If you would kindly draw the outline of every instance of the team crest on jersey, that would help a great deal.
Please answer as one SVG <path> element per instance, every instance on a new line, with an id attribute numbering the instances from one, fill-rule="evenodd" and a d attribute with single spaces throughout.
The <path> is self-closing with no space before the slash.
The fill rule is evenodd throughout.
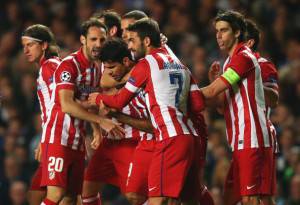
<path id="1" fill-rule="evenodd" d="M 49 171 L 49 179 L 52 180 L 55 178 L 55 171 Z"/>
<path id="2" fill-rule="evenodd" d="M 60 79 L 61 77 L 61 81 L 65 82 L 69 82 L 71 79 L 71 74 L 67 71 L 63 71 L 61 74 Z"/>

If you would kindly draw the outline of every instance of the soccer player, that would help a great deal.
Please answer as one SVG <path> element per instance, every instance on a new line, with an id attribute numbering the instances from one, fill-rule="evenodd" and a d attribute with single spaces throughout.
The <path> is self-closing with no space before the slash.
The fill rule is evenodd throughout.
<path id="1" fill-rule="evenodd" d="M 198 139 L 200 144 L 200 156 L 198 156 L 202 159 L 200 161 L 199 174 L 199 178 L 201 186 L 199 190 L 200 194 L 198 194 L 200 204 L 205 204 L 210 205 L 214 204 L 211 194 L 203 183 L 203 176 L 206 153 L 207 139 L 206 131 L 206 127 L 203 116 L 199 114 L 199 123 L 195 123 L 201 127 L 197 127 L 202 131 L 200 131 L 201 135 L 200 134 L 201 139 Z M 128 32 L 127 30 L 128 26 L 143 18 L 147 17 L 147 15 L 143 12 L 139 10 L 134 10 L 127 13 L 122 16 L 121 24 L 122 32 L 122 37 L 128 44 Z M 166 37 L 162 34 L 160 34 L 162 46 L 168 53 L 169 55 L 173 56 L 173 58 L 177 59 L 177 58 L 173 52 L 168 46 L 166 43 Z M 102 81 L 101 79 L 101 83 L 101 84 L 105 84 Z M 128 79 L 128 77 L 125 78 Z"/>
<path id="2" fill-rule="evenodd" d="M 106 131 L 115 135 L 122 136 L 124 130 L 114 122 L 110 120 L 88 111 L 82 107 L 78 100 L 86 100 L 90 92 L 96 91 L 99 83 L 100 68 L 95 65 L 95 61 L 98 57 L 101 45 L 105 40 L 107 35 L 107 31 L 105 25 L 96 20 L 88 20 L 82 24 L 80 39 L 82 46 L 78 51 L 66 57 L 59 65 L 54 74 L 54 88 L 52 94 L 48 118 L 46 122 L 42 137 L 43 160 L 42 173 L 42 180 L 41 185 L 47 186 L 47 193 L 46 197 L 42 203 L 44 205 L 54 205 L 59 203 L 63 196 L 67 196 L 72 200 L 76 202 L 76 195 L 81 193 L 83 177 L 85 149 L 84 143 L 85 131 L 85 121 L 94 123 Z M 99 143 L 99 136 L 92 141 L 93 146 L 97 147 Z"/>
<path id="3" fill-rule="evenodd" d="M 103 184 L 111 184 L 119 187 L 122 193 L 125 193 L 126 182 L 130 163 L 136 146 L 140 137 L 140 131 L 135 129 L 126 123 L 123 126 L 125 130 L 125 137 L 108 135 L 103 138 L 101 145 L 97 148 L 89 162 L 85 172 L 82 195 L 82 200 L 83 204 L 101 204 L 101 197 L 98 192 L 102 188 Z M 115 37 L 120 36 L 120 18 L 118 14 L 112 11 L 106 11 L 102 13 L 93 15 L 93 18 L 108 25 L 109 31 L 108 33 L 109 37 Z M 121 119 L 126 118 L 127 120 L 128 115 L 135 118 L 140 117 L 138 111 L 131 104 L 123 108 L 122 112 L 119 114 L 117 119 L 122 116 Z M 115 79 L 107 78 L 109 70 L 103 68 L 103 64 L 101 64 L 103 74 L 102 72 L 101 82 L 103 80 L 115 83 Z M 107 90 L 106 88 L 105 92 L 115 92 L 116 90 L 115 86 L 106 86 L 111 89 Z M 120 80 L 122 75 L 116 71 L 115 76 L 114 76 L 116 80 Z M 134 119 L 130 119 L 130 121 L 134 121 Z M 124 113 L 127 116 L 123 116 Z"/>
<path id="4" fill-rule="evenodd" d="M 167 53 L 165 49 L 161 49 L 160 37 L 160 33 L 158 25 L 154 20 L 147 18 L 137 21 L 128 27 L 129 35 L 129 49 L 134 52 L 135 59 L 140 59 L 137 64 L 133 69 L 130 77 L 124 88 L 122 88 L 118 94 L 111 96 L 101 94 L 99 95 L 91 94 L 88 101 L 92 104 L 100 104 L 101 100 L 107 106 L 121 110 L 135 95 L 142 88 L 144 88 L 147 107 L 150 114 L 153 127 L 157 130 L 156 138 L 156 142 L 150 167 L 148 179 L 149 204 L 154 205 L 161 204 L 166 200 L 176 201 L 180 194 L 189 169 L 193 161 L 194 155 L 194 135 L 197 135 L 193 124 L 187 115 L 187 101 L 189 95 L 196 95 L 198 100 L 195 113 L 199 112 L 204 108 L 201 99 L 201 94 L 191 78 L 190 72 L 175 58 Z"/>
<path id="5" fill-rule="evenodd" d="M 221 51 L 226 52 L 229 56 L 223 67 L 223 74 L 214 81 L 208 86 L 201 90 L 205 99 L 210 99 L 217 98 L 224 103 L 224 111 L 227 133 L 227 138 L 233 152 L 233 157 L 229 174 L 228 179 L 232 179 L 233 192 L 240 193 L 243 204 L 272 204 L 271 199 L 275 176 L 269 174 L 273 172 L 274 163 L 272 141 L 265 113 L 266 106 L 260 66 L 254 54 L 249 48 L 245 46 L 245 37 L 246 25 L 243 17 L 240 13 L 232 11 L 228 11 L 218 14 L 215 20 L 216 38 Z M 228 184 L 228 180 L 225 184 L 225 194 Z"/>
<path id="6" fill-rule="evenodd" d="M 135 149 L 130 160 L 130 169 L 126 173 L 126 188 L 124 191 L 127 198 L 133 205 L 137 204 L 138 205 L 142 204 L 148 198 L 148 190 L 147 186 L 148 182 L 148 172 L 155 143 L 155 137 L 151 134 L 154 130 L 150 121 L 143 92 L 142 91 L 133 98 L 129 104 L 130 108 L 135 111 L 129 115 L 121 112 L 114 112 L 110 114 L 120 122 L 127 124 L 133 127 L 132 130 L 133 132 L 139 140 L 139 144 Z M 119 39 L 113 39 L 105 41 L 100 53 L 100 59 L 103 63 L 109 77 L 113 78 L 117 83 L 128 73 L 135 64 L 132 60 L 131 52 L 129 50 L 126 43 Z M 102 77 L 106 77 L 104 74 Z M 135 115 L 136 112 L 139 115 Z M 143 131 L 149 132 L 147 133 L 141 131 Z"/>
<path id="7" fill-rule="evenodd" d="M 262 79 L 264 88 L 264 92 L 266 103 L 266 107 L 267 119 L 270 132 L 271 136 L 272 136 L 271 141 L 274 153 L 273 157 L 276 162 L 276 153 L 278 153 L 278 144 L 276 136 L 276 132 L 275 128 L 270 120 L 270 110 L 275 107 L 278 103 L 279 96 L 278 89 L 278 76 L 277 71 L 273 63 L 262 57 L 260 55 L 257 51 L 260 39 L 260 32 L 256 24 L 252 20 L 246 19 L 246 31 L 245 35 L 246 45 L 255 52 L 254 54 L 258 60 L 261 70 Z M 237 193 L 233 193 L 231 197 L 226 198 L 229 204 L 236 204 L 236 202 L 241 200 L 241 196 Z M 269 173 L 273 176 L 277 175 L 276 174 L 276 165 L 274 162 L 273 173 Z M 276 186 L 276 178 L 274 178 L 274 184 L 273 188 L 277 187 Z M 276 189 L 272 190 L 272 195 L 274 196 Z M 273 200 L 273 205 L 276 202 Z M 226 182 L 231 181 L 230 179 Z"/>
<path id="8" fill-rule="evenodd" d="M 51 30 L 46 26 L 40 24 L 37 24 L 27 27 L 22 34 L 22 42 L 24 53 L 30 63 L 35 63 L 38 68 L 39 66 L 39 74 L 37 80 L 37 93 L 39 101 L 41 113 L 42 125 L 43 129 L 45 123 L 47 119 L 47 111 L 49 108 L 50 102 L 50 98 L 52 91 L 53 78 L 53 74 L 60 62 L 58 55 L 58 47 L 55 40 L 54 36 Z M 46 187 L 40 187 L 40 185 L 42 174 L 42 168 L 41 163 L 32 178 L 31 185 L 28 194 L 28 200 L 31 205 L 40 205 L 46 193 Z M 35 157 L 39 162 L 41 159 L 41 150 L 39 145 L 35 151 Z"/>
<path id="9" fill-rule="evenodd" d="M 121 18 L 119 14 L 113 11 L 109 10 L 108 11 L 98 12 L 97 12 L 94 14 L 93 14 L 92 18 L 95 18 L 104 24 L 105 24 L 108 30 L 108 36 L 121 38 L 122 37 L 121 22 Z"/>

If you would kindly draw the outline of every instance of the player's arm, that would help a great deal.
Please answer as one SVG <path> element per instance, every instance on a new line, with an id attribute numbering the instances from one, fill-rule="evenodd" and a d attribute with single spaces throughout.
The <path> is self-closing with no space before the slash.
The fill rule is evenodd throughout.
<path id="1" fill-rule="evenodd" d="M 118 127 L 118 125 L 110 120 L 106 118 L 100 116 L 89 112 L 85 109 L 78 103 L 74 100 L 74 91 L 70 89 L 60 89 L 58 93 L 59 93 L 59 97 L 61 105 L 62 112 L 66 113 L 72 116 L 73 117 L 90 122 L 99 124 L 101 128 L 102 128 L 108 132 L 112 131 L 111 130 L 116 128 L 117 133 L 119 131 L 118 130 L 122 132 L 123 131 L 121 127 Z M 119 133 L 119 134 L 123 135 L 120 133 Z"/>
<path id="2" fill-rule="evenodd" d="M 150 120 L 145 118 L 136 118 L 132 117 L 129 115 L 119 112 L 116 112 L 111 115 L 111 116 L 115 118 L 120 122 L 128 125 L 139 130 L 149 133 L 153 133 L 153 129 L 152 124 Z"/>
<path id="3" fill-rule="evenodd" d="M 266 105 L 272 108 L 275 108 L 278 104 L 279 99 L 279 95 L 278 76 L 277 71 L 275 67 L 272 63 L 268 62 L 266 63 L 259 64 L 261 65 L 262 81 L 263 79 L 264 93 L 265 97 Z"/>
<path id="4" fill-rule="evenodd" d="M 271 87 L 268 87 L 264 85 L 264 92 L 266 105 L 272 108 L 275 108 L 278 104 L 279 99 L 279 95 L 278 91 Z"/>
<path id="5" fill-rule="evenodd" d="M 126 83 L 128 79 L 129 75 L 127 74 L 123 77 L 121 81 L 117 81 L 112 78 L 109 74 L 107 69 L 104 69 L 104 71 L 101 78 L 100 83 L 101 88 L 114 88 L 122 85 Z"/>
<path id="6" fill-rule="evenodd" d="M 89 97 L 89 103 L 93 105 L 95 104 L 99 106 L 102 100 L 105 105 L 115 109 L 120 110 L 126 105 L 127 105 L 137 92 L 138 93 L 141 88 L 145 86 L 146 82 L 147 82 L 150 71 L 149 68 L 148 63 L 144 61 L 140 61 L 132 70 L 131 74 L 128 81 L 127 82 L 124 87 L 120 90 L 118 94 L 113 95 L 97 94 L 97 95 L 92 93 Z"/>

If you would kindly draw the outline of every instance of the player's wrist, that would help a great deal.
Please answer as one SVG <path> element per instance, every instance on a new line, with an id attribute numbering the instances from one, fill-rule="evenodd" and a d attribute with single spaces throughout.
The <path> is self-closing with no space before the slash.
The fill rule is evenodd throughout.
<path id="1" fill-rule="evenodd" d="M 102 98 L 100 94 L 98 94 L 95 101 L 96 105 L 99 106 L 101 102 Z"/>

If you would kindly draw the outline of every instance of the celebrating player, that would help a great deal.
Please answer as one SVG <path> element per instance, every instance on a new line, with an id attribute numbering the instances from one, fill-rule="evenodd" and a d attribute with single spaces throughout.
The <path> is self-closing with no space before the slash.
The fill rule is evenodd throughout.
<path id="1" fill-rule="evenodd" d="M 233 152 L 233 157 L 231 167 L 225 185 L 225 204 L 230 204 L 226 198 L 230 198 L 231 194 L 238 193 L 242 196 L 242 204 L 259 204 L 261 200 L 265 204 L 272 204 L 271 199 L 275 176 L 269 174 L 273 172 L 274 163 L 272 141 L 266 118 L 265 111 L 266 106 L 260 66 L 254 54 L 249 48 L 244 45 L 246 27 L 244 18 L 239 12 L 227 11 L 218 14 L 215 20 L 216 36 L 220 49 L 230 55 L 223 67 L 223 74 L 214 81 L 208 86 L 202 89 L 203 95 L 206 99 L 217 98 L 224 103 L 224 111 L 227 133 L 227 138 Z M 226 191 L 229 187 L 233 191 L 230 193 Z M 228 181 L 233 179 L 232 183 Z"/>
<path id="2" fill-rule="evenodd" d="M 35 63 L 39 68 L 39 75 L 37 79 L 37 93 L 40 105 L 42 124 L 43 129 L 44 125 L 47 119 L 47 110 L 49 110 L 50 100 L 51 95 L 53 86 L 53 74 L 60 62 L 60 60 L 58 57 L 58 47 L 55 40 L 54 36 L 50 29 L 46 26 L 40 24 L 36 24 L 26 28 L 22 35 L 22 43 L 25 55 L 30 63 Z M 40 185 L 42 174 L 42 166 L 39 166 L 34 175 L 32 179 L 31 185 L 28 194 L 28 200 L 31 205 L 40 205 L 46 193 L 46 187 L 40 187 Z M 39 145 L 35 151 L 35 157 L 39 162 L 41 159 L 41 150 Z"/>
<path id="3" fill-rule="evenodd" d="M 76 195 L 81 193 L 83 177 L 85 148 L 84 144 L 85 128 L 85 120 L 96 124 L 106 131 L 119 136 L 123 135 L 123 129 L 110 120 L 89 112 L 83 108 L 76 100 L 85 100 L 90 92 L 96 91 L 99 83 L 100 68 L 96 66 L 94 62 L 98 57 L 101 45 L 106 38 L 107 32 L 105 25 L 96 20 L 88 20 L 82 24 L 80 40 L 82 44 L 82 48 L 78 51 L 65 58 L 58 67 L 54 74 L 54 88 L 51 100 L 51 107 L 49 111 L 49 116 L 45 125 L 42 138 L 43 158 L 43 163 L 42 185 L 47 186 L 47 195 L 42 204 L 49 205 L 54 205 L 59 203 L 63 196 L 68 196 L 71 201 L 76 201 Z M 92 143 L 97 147 L 99 138 L 96 138 Z"/>
<path id="4" fill-rule="evenodd" d="M 145 93 L 147 108 L 150 113 L 152 124 L 157 131 L 156 138 L 157 141 L 154 150 L 148 178 L 149 204 L 161 204 L 167 199 L 171 199 L 175 200 L 179 197 L 189 169 L 194 159 L 194 139 L 193 135 L 197 135 L 193 123 L 187 116 L 187 102 L 190 91 L 197 95 L 198 103 L 196 113 L 203 109 L 200 92 L 198 92 L 191 79 L 190 72 L 175 58 L 167 53 L 165 49 L 161 49 L 160 36 L 159 28 L 156 22 L 147 18 L 138 21 L 128 27 L 129 35 L 129 47 L 134 54 L 136 59 L 140 59 L 138 63 L 133 69 L 130 77 L 124 88 L 122 88 L 118 94 L 113 96 L 103 95 L 98 95 L 95 101 L 95 95 L 90 95 L 89 100 L 90 104 L 100 104 L 101 100 L 106 105 L 115 108 L 119 110 L 126 105 L 139 90 L 143 88 Z M 172 154 L 176 151 L 176 155 Z"/>

